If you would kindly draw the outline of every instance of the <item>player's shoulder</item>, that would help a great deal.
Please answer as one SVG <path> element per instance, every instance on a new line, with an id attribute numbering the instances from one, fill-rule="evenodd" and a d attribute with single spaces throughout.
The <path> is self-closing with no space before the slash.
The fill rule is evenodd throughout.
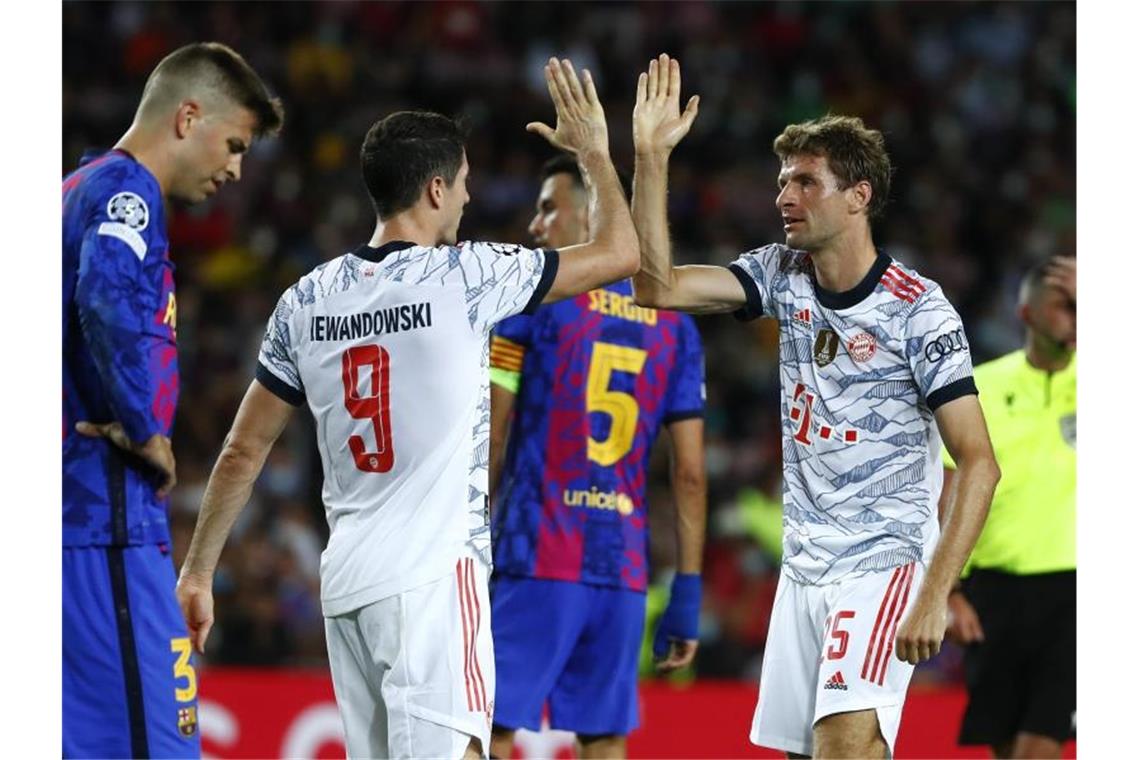
<path id="1" fill-rule="evenodd" d="M 887 262 L 880 278 L 878 291 L 880 298 L 898 305 L 897 316 L 903 319 L 918 318 L 933 312 L 957 312 L 938 282 L 922 274 L 915 268 L 892 257 L 887 257 Z"/>
<path id="2" fill-rule="evenodd" d="M 810 254 L 805 251 L 794 249 L 780 243 L 769 243 L 741 254 L 737 262 L 750 262 L 763 268 L 777 271 L 787 274 L 809 274 L 813 267 Z"/>
<path id="3" fill-rule="evenodd" d="M 161 189 L 156 178 L 146 167 L 128 154 L 118 151 L 111 151 L 84 160 L 79 167 L 65 179 L 65 184 L 70 179 L 82 177 L 84 186 L 92 197 L 109 198 L 118 193 L 130 193 L 150 204 L 158 202 L 161 197 Z"/>
<path id="4" fill-rule="evenodd" d="M 291 311 L 309 306 L 357 280 L 362 273 L 361 260 L 348 254 L 342 255 L 316 266 L 286 289 L 279 300 L 278 309 L 284 308 Z"/>

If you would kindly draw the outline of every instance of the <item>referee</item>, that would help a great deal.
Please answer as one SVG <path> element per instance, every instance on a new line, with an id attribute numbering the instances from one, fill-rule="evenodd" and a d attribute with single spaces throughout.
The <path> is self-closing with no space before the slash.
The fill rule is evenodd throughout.
<path id="1" fill-rule="evenodd" d="M 1020 285 L 1018 316 L 1027 329 L 1024 348 L 975 368 L 975 380 L 1002 474 L 985 526 L 963 572 L 964 581 L 949 595 L 949 637 L 965 647 L 965 668 L 969 700 L 959 735 L 960 745 L 987 744 L 998 758 L 1060 758 L 1063 743 L 1076 733 L 1076 258 L 1058 257 L 1029 271 Z M 947 469 L 943 504 L 954 488 L 953 462 L 943 451 Z"/>

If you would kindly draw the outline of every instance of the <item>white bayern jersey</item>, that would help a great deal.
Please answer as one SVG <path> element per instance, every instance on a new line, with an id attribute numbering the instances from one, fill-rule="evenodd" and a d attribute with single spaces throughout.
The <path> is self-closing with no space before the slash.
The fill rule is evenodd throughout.
<path id="1" fill-rule="evenodd" d="M 928 563 L 939 536 L 937 504 L 942 485 L 941 441 L 932 411 L 943 403 L 975 392 L 971 360 L 960 317 L 938 285 L 880 252 L 870 272 L 854 289 L 838 294 L 816 286 L 810 255 L 775 243 L 742 255 L 728 267 L 743 284 L 748 303 L 738 314 L 739 318 L 774 317 L 779 321 L 784 508 L 783 568 L 792 579 L 807 584 L 825 584 L 918 561 Z"/>
<path id="2" fill-rule="evenodd" d="M 307 403 L 313 415 L 324 476 L 322 495 L 331 535 L 321 560 L 321 606 L 326 617 L 342 614 L 451 574 L 461 553 L 470 549 L 491 564 L 487 508 L 489 445 L 489 333 L 496 322 L 538 306 L 551 286 L 558 264 L 557 252 L 482 242 L 430 248 L 394 241 L 380 248 L 363 246 L 314 269 L 283 294 L 269 322 L 259 357 L 257 380 L 292 405 Z"/>

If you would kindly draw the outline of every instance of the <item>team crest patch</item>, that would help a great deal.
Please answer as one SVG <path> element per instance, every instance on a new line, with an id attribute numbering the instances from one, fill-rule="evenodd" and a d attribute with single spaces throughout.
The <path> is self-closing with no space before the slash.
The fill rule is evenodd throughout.
<path id="1" fill-rule="evenodd" d="M 813 351 L 814 360 L 819 367 L 823 367 L 831 363 L 835 358 L 837 354 L 839 343 L 839 336 L 832 330 L 824 328 L 817 333 Z"/>
<path id="2" fill-rule="evenodd" d="M 196 706 L 189 706 L 178 709 L 178 729 L 181 734 L 188 737 L 193 736 L 197 731 L 198 724 Z"/>
<path id="3" fill-rule="evenodd" d="M 122 223 L 132 230 L 140 232 L 147 227 L 149 220 L 149 210 L 147 204 L 139 195 L 129 191 L 117 193 L 109 201 L 107 207 L 107 215 L 112 221 Z"/>
<path id="4" fill-rule="evenodd" d="M 853 360 L 860 362 L 865 362 L 869 360 L 874 356 L 876 349 L 876 341 L 874 336 L 868 333 L 861 333 L 847 342 L 847 349 Z"/>
<path id="5" fill-rule="evenodd" d="M 1076 413 L 1062 417 L 1060 421 L 1060 428 L 1063 440 L 1071 447 L 1075 449 L 1076 447 L 1077 430 Z"/>

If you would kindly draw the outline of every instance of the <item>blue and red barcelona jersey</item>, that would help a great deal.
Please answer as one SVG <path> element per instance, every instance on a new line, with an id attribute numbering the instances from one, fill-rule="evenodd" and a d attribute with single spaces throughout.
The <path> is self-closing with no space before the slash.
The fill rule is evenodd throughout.
<path id="1" fill-rule="evenodd" d="M 502 478 L 496 493 L 492 526 L 496 572 L 509 575 L 570 581 L 644 591 L 648 582 L 646 486 L 649 452 L 662 425 L 704 415 L 704 367 L 699 335 L 690 316 L 635 306 L 629 280 L 563 302 L 542 307 L 532 316 L 519 315 L 499 323 L 492 341 L 491 367 L 522 373 Z"/>
<path id="2" fill-rule="evenodd" d="M 170 436 L 179 388 L 175 336 L 176 322 L 173 265 L 169 258 L 162 193 L 154 175 L 124 151 L 110 151 L 85 162 L 63 180 L 63 546 L 148 544 L 169 541 L 165 501 L 156 497 L 158 474 L 140 459 L 121 451 L 105 439 L 84 437 L 73 430 L 76 421 L 120 422 L 133 442 L 143 443 L 156 433 Z"/>

